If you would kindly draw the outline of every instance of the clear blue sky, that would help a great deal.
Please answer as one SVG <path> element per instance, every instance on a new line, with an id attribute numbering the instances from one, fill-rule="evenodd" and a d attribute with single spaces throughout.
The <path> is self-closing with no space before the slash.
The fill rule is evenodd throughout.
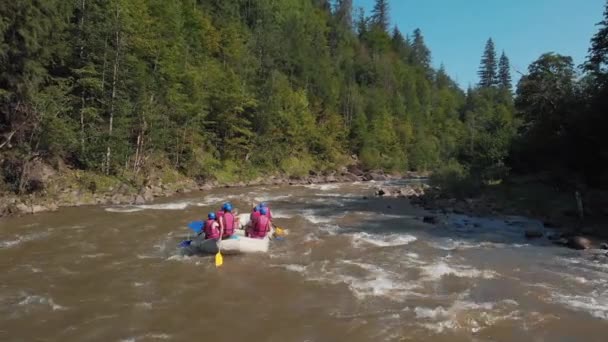
<path id="1" fill-rule="evenodd" d="M 391 20 L 405 34 L 410 34 L 418 26 L 422 31 L 427 44 L 432 51 L 433 65 L 438 66 L 443 62 L 448 72 L 463 88 L 477 83 L 477 72 L 485 43 L 490 36 L 494 39 L 498 54 L 504 49 L 510 59 L 514 80 L 520 79 L 515 70 L 525 73 L 529 64 L 545 52 L 553 52 L 572 56 L 577 65 L 585 60 L 591 39 L 598 29 L 595 24 L 602 20 L 603 11 L 606 0 L 389 0 L 391 8 Z M 354 5 L 365 9 L 369 15 L 375 0 L 354 0 Z"/>

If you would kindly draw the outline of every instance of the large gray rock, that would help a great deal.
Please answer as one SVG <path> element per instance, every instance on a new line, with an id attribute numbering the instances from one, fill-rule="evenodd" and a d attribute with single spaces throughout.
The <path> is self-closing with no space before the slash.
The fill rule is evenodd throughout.
<path id="1" fill-rule="evenodd" d="M 425 223 L 432 224 L 434 225 L 439 224 L 439 219 L 435 216 L 426 216 L 423 218 L 423 222 Z"/>
<path id="2" fill-rule="evenodd" d="M 342 176 L 343 180 L 346 182 L 356 182 L 360 180 L 360 178 L 356 175 L 352 173 L 344 173 Z"/>
<path id="3" fill-rule="evenodd" d="M 15 205 L 15 209 L 19 212 L 18 213 L 24 214 L 28 214 L 32 213 L 32 207 L 27 205 L 23 203 L 18 203 Z"/>
<path id="4" fill-rule="evenodd" d="M 574 236 L 576 237 L 571 237 L 568 241 L 568 247 L 578 250 L 585 250 L 591 248 L 591 241 L 588 239 L 584 237 L 578 236 Z"/>
<path id="5" fill-rule="evenodd" d="M 600 246 L 600 248 L 604 250 L 608 250 L 608 243 L 602 243 Z"/>
<path id="6" fill-rule="evenodd" d="M 140 193 L 141 196 L 145 202 L 148 202 L 153 201 L 154 197 L 154 192 L 151 187 L 147 187 L 143 189 L 142 190 Z"/>
<path id="7" fill-rule="evenodd" d="M 134 201 L 136 205 L 142 205 L 146 203 L 146 201 L 142 195 L 138 195 L 135 197 L 135 201 Z"/>
<path id="8" fill-rule="evenodd" d="M 42 212 L 44 212 L 48 211 L 48 208 L 44 206 L 40 205 L 33 205 L 31 208 L 31 212 L 34 214 Z"/>

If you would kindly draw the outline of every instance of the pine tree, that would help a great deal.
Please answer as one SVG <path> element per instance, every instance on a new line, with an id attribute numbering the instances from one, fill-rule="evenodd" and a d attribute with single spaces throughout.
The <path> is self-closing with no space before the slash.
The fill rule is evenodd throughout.
<path id="1" fill-rule="evenodd" d="M 586 63 L 584 64 L 584 68 L 597 78 L 599 78 L 602 83 L 608 84 L 608 1 L 606 2 L 604 14 L 604 19 L 598 24 L 600 28 L 591 41 L 591 46 L 589 49 L 589 54 Z"/>
<path id="2" fill-rule="evenodd" d="M 412 45 L 413 54 L 412 55 L 412 61 L 413 63 L 421 65 L 425 68 L 430 68 L 431 59 L 431 55 L 430 51 L 426 45 L 421 31 L 418 27 L 413 34 L 414 35 Z"/>
<path id="3" fill-rule="evenodd" d="M 408 42 L 405 38 L 400 31 L 396 25 L 393 30 L 392 37 L 392 43 L 394 51 L 405 61 L 409 58 L 410 52 L 410 47 Z"/>
<path id="4" fill-rule="evenodd" d="M 336 7 L 336 17 L 339 24 L 348 29 L 352 31 L 353 25 L 353 0 L 337 0 Z"/>
<path id="5" fill-rule="evenodd" d="M 361 38 L 368 30 L 369 19 L 365 17 L 365 12 L 363 8 L 359 8 L 357 12 L 357 18 L 355 24 L 357 31 L 357 33 Z"/>
<path id="6" fill-rule="evenodd" d="M 372 23 L 386 32 L 388 32 L 389 24 L 390 20 L 389 15 L 390 10 L 388 0 L 377 0 L 372 11 Z"/>
<path id="7" fill-rule="evenodd" d="M 479 86 L 485 88 L 495 86 L 497 82 L 497 61 L 495 47 L 493 40 L 490 38 L 487 42 L 485 48 L 480 67 L 478 74 L 480 79 Z"/>
<path id="8" fill-rule="evenodd" d="M 512 80 L 510 66 L 510 62 L 504 51 L 503 52 L 500 58 L 498 69 L 498 83 L 501 88 L 511 90 L 512 88 Z"/>

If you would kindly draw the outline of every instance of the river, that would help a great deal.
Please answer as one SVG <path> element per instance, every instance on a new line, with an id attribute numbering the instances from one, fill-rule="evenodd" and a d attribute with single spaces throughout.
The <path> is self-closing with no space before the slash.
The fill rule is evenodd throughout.
<path id="1" fill-rule="evenodd" d="M 0 341 L 278 341 L 606 341 L 608 337 L 608 265 L 579 252 L 553 246 L 546 240 L 526 241 L 523 234 L 525 227 L 541 223 L 521 218 L 490 219 L 450 216 L 441 228 L 426 224 L 421 219 L 425 212 L 410 205 L 407 200 L 371 198 L 373 183 L 220 189 L 168 199 L 151 205 L 66 208 L 58 212 L 0 220 Z M 225 200 L 229 200 L 242 212 L 247 212 L 256 201 L 269 200 L 277 224 L 290 230 L 284 241 L 273 241 L 269 255 L 224 256 L 224 265 L 217 270 L 211 256 L 185 255 L 176 247 L 189 234 L 185 224 L 218 207 Z"/>

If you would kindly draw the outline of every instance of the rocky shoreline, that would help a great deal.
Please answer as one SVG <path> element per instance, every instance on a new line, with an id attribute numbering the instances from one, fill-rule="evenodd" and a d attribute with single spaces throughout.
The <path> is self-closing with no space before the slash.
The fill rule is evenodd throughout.
<path id="1" fill-rule="evenodd" d="M 392 186 L 384 186 L 376 188 L 374 196 L 389 198 L 401 198 L 408 199 L 412 204 L 434 214 L 422 217 L 423 222 L 436 226 L 442 224 L 449 215 L 462 215 L 472 217 L 492 217 L 504 219 L 509 224 L 509 216 L 529 216 L 528 213 L 522 213 L 512 208 L 502 206 L 480 198 L 459 199 L 453 198 L 445 198 L 440 189 L 432 187 L 426 184 L 412 184 L 404 187 Z M 604 242 L 594 234 L 572 225 L 572 222 L 556 222 L 541 217 L 542 226 L 533 226 L 525 227 L 524 236 L 530 240 L 545 238 L 553 244 L 577 250 L 593 250 L 594 257 L 603 256 L 608 262 L 608 242 Z"/>
<path id="2" fill-rule="evenodd" d="M 320 173 L 311 172 L 308 177 L 294 178 L 278 175 L 246 181 L 223 184 L 216 181 L 208 181 L 198 182 L 192 179 L 184 179 L 170 183 L 164 183 L 158 178 L 146 181 L 144 186 L 137 189 L 123 183 L 102 192 L 96 191 L 94 186 L 83 188 L 68 187 L 59 189 L 54 195 L 42 195 L 36 194 L 20 196 L 4 196 L 0 198 L 0 217 L 15 216 L 57 211 L 60 207 L 74 207 L 90 205 L 125 205 L 129 204 L 140 205 L 153 202 L 157 198 L 164 198 L 195 191 L 207 191 L 217 188 L 227 188 L 272 185 L 298 185 L 378 181 L 384 181 L 398 179 L 412 179 L 425 177 L 425 175 L 411 172 L 404 174 L 388 174 L 380 170 L 366 172 L 354 166 L 334 172 Z"/>

